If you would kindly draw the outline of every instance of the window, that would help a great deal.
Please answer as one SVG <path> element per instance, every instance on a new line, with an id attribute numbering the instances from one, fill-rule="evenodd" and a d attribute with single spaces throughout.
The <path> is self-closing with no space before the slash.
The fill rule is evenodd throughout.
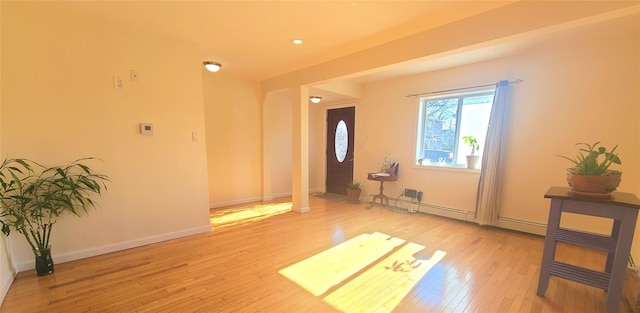
<path id="1" fill-rule="evenodd" d="M 493 90 L 459 94 L 449 94 L 436 97 L 419 98 L 419 115 L 416 154 L 416 160 L 422 160 L 422 165 L 428 165 L 452 167 L 466 167 L 466 155 L 470 154 L 471 149 L 464 143 L 462 138 L 466 136 L 474 136 L 480 145 L 480 151 L 476 151 L 475 155 L 481 155 L 485 140 L 494 94 Z"/>

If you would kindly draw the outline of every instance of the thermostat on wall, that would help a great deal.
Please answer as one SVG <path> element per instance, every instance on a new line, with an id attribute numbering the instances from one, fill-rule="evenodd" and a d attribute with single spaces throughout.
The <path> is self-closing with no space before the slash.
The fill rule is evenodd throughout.
<path id="1" fill-rule="evenodd" d="M 147 123 L 141 123 L 140 126 L 140 133 L 143 135 L 154 135 L 154 128 L 153 124 Z"/>

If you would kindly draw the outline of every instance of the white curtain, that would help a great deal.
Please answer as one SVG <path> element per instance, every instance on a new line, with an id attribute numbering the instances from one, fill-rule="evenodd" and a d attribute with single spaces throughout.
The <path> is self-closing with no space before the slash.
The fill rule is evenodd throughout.
<path id="1" fill-rule="evenodd" d="M 506 125 L 508 113 L 510 96 L 509 83 L 506 79 L 497 83 L 493 102 L 482 160 L 481 171 L 478 189 L 476 207 L 476 221 L 481 225 L 497 225 L 499 207 L 498 203 L 502 174 L 502 166 L 504 145 L 507 129 Z"/>

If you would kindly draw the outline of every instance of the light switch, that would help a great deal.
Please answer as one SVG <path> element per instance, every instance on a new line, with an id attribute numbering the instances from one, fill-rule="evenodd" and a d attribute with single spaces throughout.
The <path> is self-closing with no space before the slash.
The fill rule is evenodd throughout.
<path id="1" fill-rule="evenodd" d="M 115 75 L 113 77 L 114 89 L 123 89 L 124 85 L 123 84 L 123 80 L 121 76 Z"/>
<path id="2" fill-rule="evenodd" d="M 195 131 L 193 132 L 192 133 L 192 141 L 195 142 L 199 142 L 199 133 Z"/>

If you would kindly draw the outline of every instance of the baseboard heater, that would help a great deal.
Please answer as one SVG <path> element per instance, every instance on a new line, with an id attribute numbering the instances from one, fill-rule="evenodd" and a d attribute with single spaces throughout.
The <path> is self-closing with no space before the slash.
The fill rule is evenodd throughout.
<path id="1" fill-rule="evenodd" d="M 400 198 L 394 198 L 389 200 L 389 206 L 399 209 L 403 209 L 436 215 L 471 222 L 475 222 L 475 212 L 427 203 L 421 203 L 418 207 L 418 202 L 407 200 Z M 546 224 L 500 216 L 498 219 L 497 227 L 534 234 L 539 235 L 545 235 L 546 231 Z M 374 195 L 370 195 L 371 199 Z"/>
<path id="2" fill-rule="evenodd" d="M 499 216 L 498 218 L 497 227 L 509 229 L 528 233 L 545 236 L 546 232 L 546 224 L 517 219 Z"/>
<path id="3" fill-rule="evenodd" d="M 417 201 L 413 201 L 400 198 L 391 198 L 389 201 L 389 206 L 398 209 L 402 209 L 414 212 L 426 213 L 460 220 L 469 221 L 474 221 L 475 217 L 474 212 L 466 211 L 466 210 L 448 207 L 433 204 L 425 203 L 418 203 Z M 369 195 L 372 197 L 375 195 Z"/>

